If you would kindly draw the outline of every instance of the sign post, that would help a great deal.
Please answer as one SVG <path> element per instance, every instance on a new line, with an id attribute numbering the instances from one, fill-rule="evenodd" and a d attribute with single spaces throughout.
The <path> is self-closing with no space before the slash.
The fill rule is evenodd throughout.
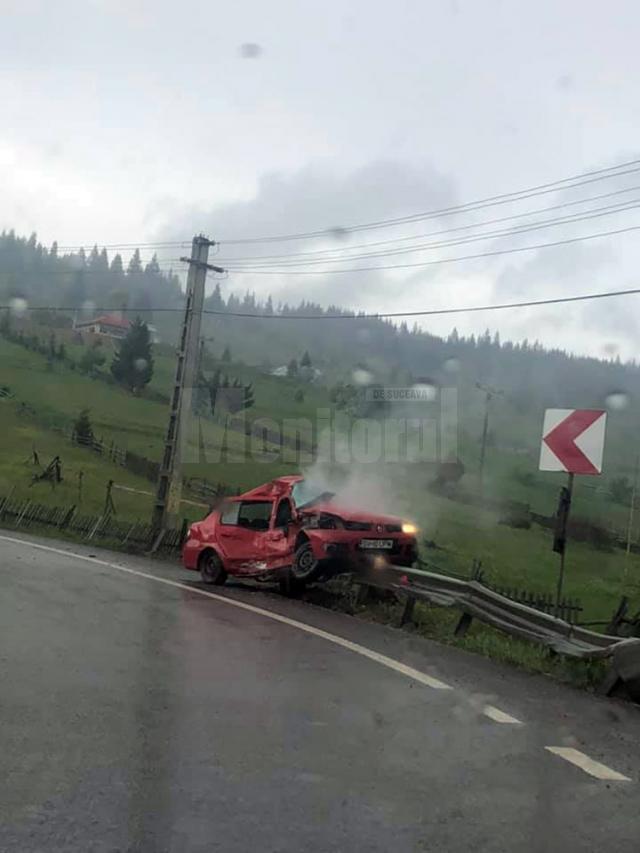
<path id="1" fill-rule="evenodd" d="M 563 471 L 568 473 L 568 484 L 561 489 L 556 517 L 556 525 L 554 537 L 553 550 L 560 554 L 560 567 L 556 596 L 555 617 L 559 615 L 565 569 L 565 556 L 568 522 L 573 492 L 574 474 L 597 475 L 601 474 L 605 434 L 606 412 L 601 410 L 546 409 L 544 419 L 539 467 L 543 471 Z"/>

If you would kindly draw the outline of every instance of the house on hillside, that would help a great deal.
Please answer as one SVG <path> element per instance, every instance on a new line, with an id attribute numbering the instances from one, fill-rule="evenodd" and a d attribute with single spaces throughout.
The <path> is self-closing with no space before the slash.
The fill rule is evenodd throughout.
<path id="1" fill-rule="evenodd" d="M 131 326 L 131 322 L 119 312 L 117 313 L 105 314 L 89 320 L 75 321 L 73 327 L 76 332 L 102 338 L 107 338 L 113 340 L 120 340 L 126 336 Z M 155 327 L 149 324 L 147 324 L 152 344 L 159 343 L 159 336 Z"/>
<path id="2" fill-rule="evenodd" d="M 317 380 L 323 375 L 320 369 L 313 367 L 299 367 L 296 376 L 299 379 L 312 382 Z M 288 367 L 286 364 L 270 370 L 270 375 L 278 377 L 288 377 Z"/>

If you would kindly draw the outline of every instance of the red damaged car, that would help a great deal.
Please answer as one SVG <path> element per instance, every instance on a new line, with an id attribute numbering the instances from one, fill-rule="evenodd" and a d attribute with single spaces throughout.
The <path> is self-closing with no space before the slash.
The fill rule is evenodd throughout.
<path id="1" fill-rule="evenodd" d="M 411 566 L 417 557 L 416 526 L 399 518 L 341 506 L 334 502 L 332 493 L 319 491 L 301 476 L 283 476 L 241 495 L 227 500 L 203 520 L 191 525 L 183 550 L 184 568 L 200 571 L 204 583 L 223 584 L 229 575 L 268 581 L 278 580 L 285 589 L 352 570 L 364 561 L 381 558 L 398 565 Z"/>

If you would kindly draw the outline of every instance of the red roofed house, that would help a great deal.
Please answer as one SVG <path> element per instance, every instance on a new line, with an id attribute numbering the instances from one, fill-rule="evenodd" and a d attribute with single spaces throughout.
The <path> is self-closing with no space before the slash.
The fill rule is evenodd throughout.
<path id="1" fill-rule="evenodd" d="M 93 319 L 84 321 L 76 321 L 73 328 L 80 333 L 87 333 L 103 337 L 114 339 L 121 339 L 125 337 L 129 330 L 131 325 L 130 321 L 124 317 L 119 313 L 111 313 L 102 315 Z"/>

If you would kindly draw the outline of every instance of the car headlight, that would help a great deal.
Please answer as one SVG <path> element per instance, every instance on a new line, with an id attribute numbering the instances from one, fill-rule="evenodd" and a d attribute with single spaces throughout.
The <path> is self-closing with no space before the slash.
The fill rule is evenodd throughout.
<path id="1" fill-rule="evenodd" d="M 415 524 L 408 522 L 404 522 L 402 525 L 402 531 L 404 534 L 413 535 L 417 534 L 418 530 L 417 526 Z"/>

